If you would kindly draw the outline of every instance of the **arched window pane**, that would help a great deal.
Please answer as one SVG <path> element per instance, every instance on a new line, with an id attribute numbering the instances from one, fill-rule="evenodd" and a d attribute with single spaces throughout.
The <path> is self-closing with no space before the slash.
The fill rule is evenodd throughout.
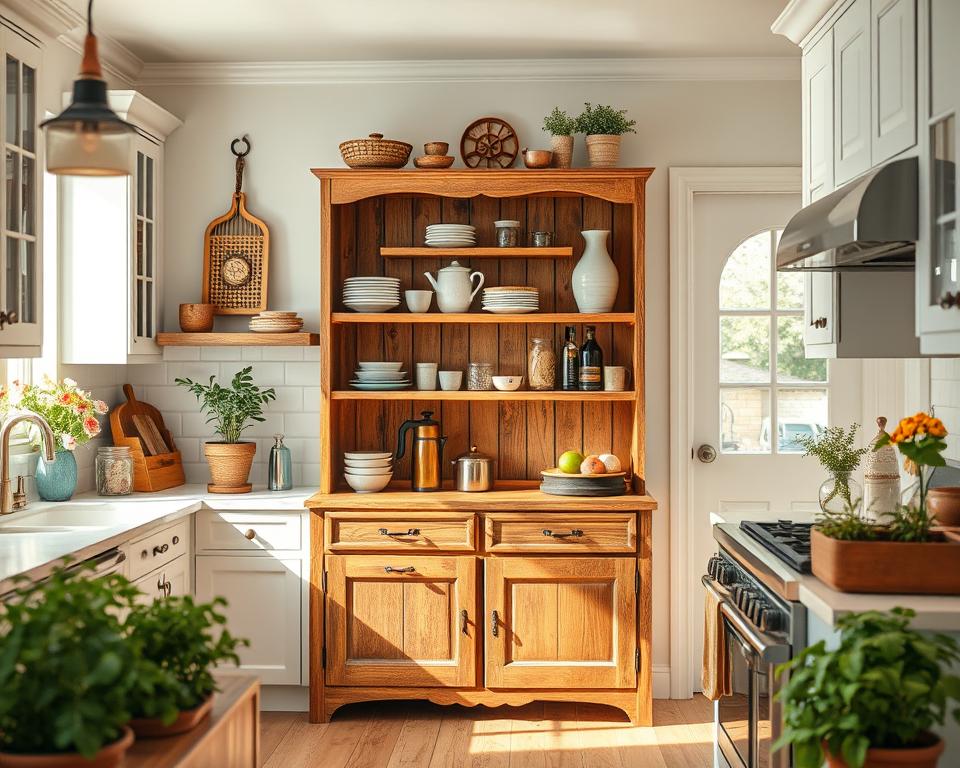
<path id="1" fill-rule="evenodd" d="M 720 278 L 720 310 L 750 309 L 765 310 L 770 308 L 771 240 L 771 232 L 765 232 L 754 236 L 741 243 L 728 259 Z"/>

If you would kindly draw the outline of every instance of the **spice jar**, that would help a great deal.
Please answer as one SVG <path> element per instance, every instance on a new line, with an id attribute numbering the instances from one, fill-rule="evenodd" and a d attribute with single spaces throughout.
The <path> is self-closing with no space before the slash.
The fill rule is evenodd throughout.
<path id="1" fill-rule="evenodd" d="M 554 390 L 556 382 L 556 369 L 557 359 L 550 340 L 542 338 L 532 338 L 529 345 L 527 364 L 528 383 L 531 390 Z"/>
<path id="2" fill-rule="evenodd" d="M 98 448 L 95 464 L 97 493 L 102 496 L 118 496 L 130 494 L 133 488 L 133 461 L 129 447 L 123 446 L 107 447 Z"/>
<path id="3" fill-rule="evenodd" d="M 471 362 L 468 367 L 467 384 L 467 389 L 475 391 L 485 391 L 493 389 L 493 365 L 489 363 Z"/>
<path id="4" fill-rule="evenodd" d="M 496 229 L 498 247 L 517 247 L 519 244 L 520 222 L 517 220 L 500 220 L 494 222 Z"/>

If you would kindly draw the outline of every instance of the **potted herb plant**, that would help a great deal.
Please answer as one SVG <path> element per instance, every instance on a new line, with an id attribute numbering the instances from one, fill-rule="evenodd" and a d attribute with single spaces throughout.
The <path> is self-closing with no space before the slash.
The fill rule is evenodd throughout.
<path id="1" fill-rule="evenodd" d="M 155 601 L 140 606 L 131 613 L 125 622 L 130 636 L 141 643 L 143 656 L 170 674 L 162 697 L 141 699 L 133 704 L 133 718 L 130 724 L 137 736 L 143 738 L 174 735 L 192 729 L 210 713 L 214 693 L 218 688 L 212 673 L 216 665 L 227 661 L 239 665 L 238 648 L 250 644 L 247 640 L 234 637 L 225 629 L 226 617 L 218 610 L 226 606 L 226 601 L 220 597 L 209 603 L 195 603 L 191 596 L 177 596 Z M 162 703 L 171 698 L 177 710 L 175 719 L 167 718 Z"/>
<path id="2" fill-rule="evenodd" d="M 253 383 L 252 367 L 248 366 L 234 375 L 229 387 L 222 387 L 212 375 L 208 384 L 195 382 L 188 378 L 176 378 L 175 383 L 186 388 L 195 395 L 202 408 L 208 415 L 207 424 L 213 424 L 216 432 L 223 440 L 205 442 L 204 451 L 210 470 L 212 482 L 208 486 L 208 491 L 215 493 L 246 493 L 253 489 L 248 482 L 249 473 L 256 450 L 256 442 L 241 441 L 242 433 L 254 422 L 264 422 L 263 405 L 276 399 L 275 389 L 261 389 Z"/>
<path id="3" fill-rule="evenodd" d="M 566 112 L 558 107 L 554 107 L 550 114 L 544 117 L 543 130 L 551 134 L 553 155 L 552 167 L 561 168 L 570 168 L 572 163 L 572 157 L 574 141 L 574 134 L 577 128 L 576 119 L 569 116 Z"/>
<path id="4" fill-rule="evenodd" d="M 779 674 L 789 673 L 789 679 L 777 697 L 783 703 L 784 733 L 773 747 L 777 749 L 793 746 L 795 768 L 821 768 L 825 758 L 831 768 L 881 768 L 885 766 L 933 768 L 944 749 L 943 741 L 929 729 L 945 722 L 951 701 L 960 704 L 960 677 L 948 670 L 960 663 L 960 647 L 955 639 L 941 634 L 923 634 L 908 627 L 914 611 L 897 607 L 888 613 L 872 612 L 849 614 L 839 619 L 840 639 L 838 648 L 830 651 L 822 640 L 777 669 Z M 960 723 L 960 709 L 953 708 L 953 718 Z"/>
<path id="5" fill-rule="evenodd" d="M 840 513 L 849 507 L 857 504 L 862 497 L 862 490 L 852 475 L 869 449 L 855 447 L 856 436 L 860 425 L 855 423 L 848 428 L 837 426 L 827 428 L 818 435 L 800 435 L 795 438 L 796 443 L 805 450 L 805 456 L 815 456 L 830 476 L 821 486 L 819 492 L 820 507 L 825 512 Z"/>
<path id="6" fill-rule="evenodd" d="M 598 105 L 594 107 L 591 103 L 585 101 L 585 109 L 576 119 L 576 130 L 585 134 L 589 162 L 591 167 L 615 167 L 618 162 L 622 135 L 626 133 L 635 133 L 636 120 L 626 118 L 626 109 L 616 110 L 610 106 Z"/>
<path id="7" fill-rule="evenodd" d="M 129 637 L 119 617 L 134 609 L 139 591 L 118 573 L 92 578 L 79 577 L 60 567 L 42 582 L 23 584 L 0 608 L 0 768 L 109 768 L 120 765 L 135 737 L 128 726 L 133 700 L 152 699 L 157 712 L 166 717 L 176 714 L 165 691 L 170 681 L 166 672 L 142 656 L 140 640 Z"/>

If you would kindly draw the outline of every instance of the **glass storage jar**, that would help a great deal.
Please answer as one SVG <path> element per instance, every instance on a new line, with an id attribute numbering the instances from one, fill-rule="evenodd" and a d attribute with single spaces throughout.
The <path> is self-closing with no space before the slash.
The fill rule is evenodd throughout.
<path id="1" fill-rule="evenodd" d="M 529 344 L 527 363 L 528 384 L 530 389 L 541 391 L 555 389 L 556 379 L 556 369 L 557 359 L 552 344 L 548 339 L 540 338 L 532 338 Z"/>
<path id="2" fill-rule="evenodd" d="M 493 365 L 489 363 L 471 362 L 468 367 L 467 384 L 467 389 L 475 391 L 485 391 L 493 389 Z"/>
<path id="3" fill-rule="evenodd" d="M 129 447 L 123 446 L 99 447 L 96 458 L 96 477 L 97 493 L 102 496 L 118 496 L 131 494 L 133 487 L 133 460 Z"/>
<path id="4" fill-rule="evenodd" d="M 494 222 L 496 228 L 497 242 L 498 247 L 517 247 L 519 244 L 520 220 L 499 220 Z"/>

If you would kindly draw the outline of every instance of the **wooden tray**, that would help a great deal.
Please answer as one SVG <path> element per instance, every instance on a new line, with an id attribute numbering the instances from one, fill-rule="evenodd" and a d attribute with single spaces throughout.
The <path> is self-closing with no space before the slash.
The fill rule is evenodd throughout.
<path id="1" fill-rule="evenodd" d="M 126 384 L 122 387 L 127 401 L 114 408 L 109 416 L 114 445 L 130 447 L 134 470 L 134 491 L 153 492 L 183 485 L 185 480 L 180 453 L 176 449 L 172 435 L 166 428 L 161 413 L 153 406 L 137 399 L 131 385 Z M 149 456 L 134 420 L 136 416 L 139 420 L 148 419 L 170 451 Z"/>

